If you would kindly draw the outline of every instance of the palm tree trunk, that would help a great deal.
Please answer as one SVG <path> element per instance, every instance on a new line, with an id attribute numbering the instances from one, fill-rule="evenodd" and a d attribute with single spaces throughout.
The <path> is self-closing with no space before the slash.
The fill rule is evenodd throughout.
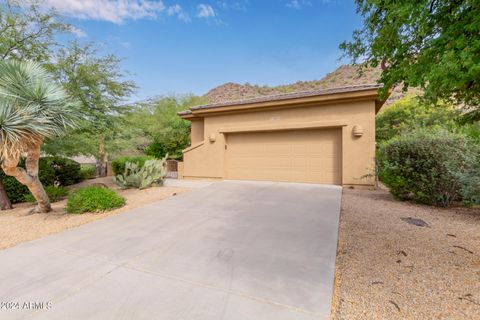
<path id="1" fill-rule="evenodd" d="M 6 192 L 5 186 L 4 185 L 2 179 L 0 179 L 0 210 L 8 210 L 13 209 L 13 208 Z"/>
<path id="2" fill-rule="evenodd" d="M 35 213 L 45 213 L 51 211 L 51 207 L 49 199 L 38 177 L 38 164 L 40 156 L 40 143 L 36 146 L 34 146 L 27 152 L 26 163 L 26 170 L 18 166 L 19 159 L 5 159 L 2 164 L 2 168 L 6 174 L 14 177 L 21 183 L 26 186 L 35 198 L 37 202 L 37 206 L 31 211 Z"/>

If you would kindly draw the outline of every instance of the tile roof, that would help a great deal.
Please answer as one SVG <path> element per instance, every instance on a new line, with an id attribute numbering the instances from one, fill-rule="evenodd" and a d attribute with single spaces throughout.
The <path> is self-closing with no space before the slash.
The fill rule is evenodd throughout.
<path id="1" fill-rule="evenodd" d="M 187 115 L 192 113 L 192 111 L 204 109 L 243 105 L 247 104 L 263 102 L 277 101 L 309 97 L 327 95 L 340 93 L 344 93 L 362 91 L 367 90 L 378 89 L 383 86 L 379 84 L 365 84 L 367 85 L 362 85 L 342 87 L 298 92 L 281 94 L 264 96 L 254 98 L 239 100 L 222 102 L 191 107 L 189 110 L 184 111 L 177 113 L 180 115 Z"/>

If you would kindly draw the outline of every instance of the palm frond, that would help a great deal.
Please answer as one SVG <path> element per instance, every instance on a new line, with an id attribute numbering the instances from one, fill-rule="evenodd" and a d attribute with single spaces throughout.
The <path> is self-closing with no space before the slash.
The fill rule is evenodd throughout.
<path id="1" fill-rule="evenodd" d="M 18 157 L 21 153 L 26 151 L 32 143 L 38 143 L 46 138 L 50 138 L 61 135 L 69 128 L 74 127 L 78 117 L 78 104 L 70 98 L 64 89 L 52 79 L 45 69 L 35 62 L 1 61 L 0 66 L 0 158 L 9 157 Z"/>

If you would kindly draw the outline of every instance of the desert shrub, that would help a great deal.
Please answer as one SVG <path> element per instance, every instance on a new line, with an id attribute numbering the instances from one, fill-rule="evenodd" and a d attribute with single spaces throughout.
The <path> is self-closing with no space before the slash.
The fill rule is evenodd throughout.
<path id="1" fill-rule="evenodd" d="M 465 204 L 470 205 L 476 204 L 480 205 L 480 145 L 475 140 L 471 147 L 471 149 L 466 158 L 466 170 L 457 170 L 457 176 L 459 179 L 461 186 L 460 193 L 461 191 L 462 198 Z"/>
<path id="2" fill-rule="evenodd" d="M 465 174 L 460 175 L 459 177 L 461 184 L 461 190 L 463 201 L 466 205 L 473 205 L 475 204 L 480 205 L 480 171 L 478 163 L 475 172 L 469 172 Z"/>
<path id="3" fill-rule="evenodd" d="M 446 206 L 450 205 L 454 201 L 462 199 L 462 180 L 458 177 L 468 175 L 468 158 L 475 157 L 472 153 L 468 140 L 465 136 L 444 131 L 438 131 L 430 132 L 422 130 L 404 135 L 393 139 L 381 146 L 378 153 L 379 171 L 380 180 L 387 186 L 395 197 L 402 200 L 410 199 L 421 203 Z"/>
<path id="4" fill-rule="evenodd" d="M 457 127 L 455 130 L 455 132 L 462 134 L 469 138 L 475 145 L 480 145 L 480 120 L 479 122 L 467 123 Z"/>
<path id="5" fill-rule="evenodd" d="M 67 186 L 81 181 L 82 177 L 80 171 L 80 165 L 71 159 L 59 157 L 43 157 L 39 159 L 39 178 L 44 187 L 56 185 Z M 0 177 L 4 183 L 9 198 L 12 203 L 17 203 L 25 201 L 25 197 L 31 196 L 28 188 L 17 181 L 14 177 L 8 176 L 0 169 Z M 25 168 L 24 160 L 22 160 L 19 165 L 20 167 Z"/>
<path id="6" fill-rule="evenodd" d="M 115 177 L 115 182 L 124 189 L 135 188 L 144 189 L 153 186 L 159 186 L 163 185 L 166 174 L 166 161 L 168 154 L 162 159 L 157 159 L 147 160 L 142 167 L 135 163 L 126 162 L 124 174 L 120 174 Z"/>
<path id="7" fill-rule="evenodd" d="M 83 180 L 92 179 L 96 177 L 96 170 L 95 166 L 88 164 L 82 164 L 80 168 L 80 172 L 81 180 Z"/>
<path id="8" fill-rule="evenodd" d="M 407 96 L 384 108 L 376 117 L 376 138 L 378 143 L 382 143 L 402 134 L 405 134 L 421 128 L 442 128 L 452 130 L 458 126 L 457 120 L 459 113 L 452 106 L 444 103 L 440 103 L 436 105 L 422 103 L 417 96 Z"/>
<path id="9" fill-rule="evenodd" d="M 102 212 L 107 211 L 124 206 L 125 204 L 125 199 L 112 190 L 96 186 L 91 186 L 87 187 L 81 188 L 69 194 L 66 211 L 70 213 L 75 213 L 79 214 L 87 212 Z"/>
<path id="10" fill-rule="evenodd" d="M 165 137 L 160 138 L 155 138 L 153 142 L 144 150 L 145 154 L 151 156 L 155 158 L 164 158 L 168 153 L 169 158 L 177 160 L 182 160 L 183 156 L 183 150 L 188 147 L 190 143 L 189 139 L 185 140 L 184 138 L 185 136 L 182 131 L 172 131 Z"/>
<path id="11" fill-rule="evenodd" d="M 41 160 L 47 163 L 46 164 L 53 168 L 55 172 L 55 180 L 56 184 L 63 186 L 68 186 L 79 182 L 82 180 L 81 171 L 80 173 L 81 168 L 80 164 L 73 160 L 66 158 L 56 156 L 54 157 L 45 157 Z"/>
<path id="12" fill-rule="evenodd" d="M 68 195 L 68 191 L 69 190 L 64 187 L 58 186 L 60 187 L 50 186 L 45 186 L 44 188 L 51 202 L 55 202 L 60 200 L 67 196 Z M 32 194 L 30 193 L 29 193 L 24 196 L 24 201 L 27 202 L 32 202 L 32 203 L 36 202 L 36 201 Z"/>
<path id="13" fill-rule="evenodd" d="M 136 163 L 139 167 L 143 167 L 143 166 L 147 160 L 150 160 L 155 158 L 151 156 L 125 156 L 123 157 L 119 157 L 112 161 L 112 169 L 115 176 L 121 174 L 123 174 L 125 170 L 125 166 L 127 162 L 134 163 Z"/>
<path id="14" fill-rule="evenodd" d="M 4 183 L 7 194 L 9 198 L 12 203 L 18 203 L 24 201 L 25 196 L 29 194 L 28 188 L 17 181 L 14 177 L 8 176 L 0 169 L 0 177 Z M 54 185 L 55 181 L 55 171 L 45 159 L 41 158 L 39 162 L 39 178 L 44 186 Z M 25 166 L 23 160 L 19 165 L 24 168 Z"/>
<path id="15" fill-rule="evenodd" d="M 48 161 L 44 158 L 40 158 L 39 161 L 39 171 L 38 175 L 40 180 L 44 186 L 47 185 L 54 185 L 56 181 L 56 172 L 55 170 Z M 23 161 L 22 163 L 22 167 L 24 167 Z"/>
<path id="16" fill-rule="evenodd" d="M 12 203 L 16 203 L 23 202 L 24 200 L 25 195 L 29 193 L 28 188 L 19 182 L 13 177 L 5 175 L 3 171 L 0 170 L 0 176 L 5 186 L 6 191 L 9 198 Z"/>
<path id="17" fill-rule="evenodd" d="M 157 158 L 161 158 L 165 156 L 164 155 L 168 153 L 167 148 L 167 146 L 162 142 L 154 141 L 146 147 L 144 151 L 146 155 Z"/>

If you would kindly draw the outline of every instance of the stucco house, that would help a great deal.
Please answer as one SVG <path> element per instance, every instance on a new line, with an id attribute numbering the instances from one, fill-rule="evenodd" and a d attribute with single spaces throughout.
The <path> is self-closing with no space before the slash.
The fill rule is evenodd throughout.
<path id="1" fill-rule="evenodd" d="M 378 95 L 379 85 L 362 85 L 356 86 L 268 96 L 245 100 L 197 106 L 178 114 L 181 118 L 191 121 L 191 146 L 183 151 L 184 161 L 179 167 L 179 176 L 191 179 L 200 178 L 225 179 L 263 180 L 345 185 L 371 185 L 375 182 L 373 177 L 375 148 L 375 116 L 383 104 Z"/>

